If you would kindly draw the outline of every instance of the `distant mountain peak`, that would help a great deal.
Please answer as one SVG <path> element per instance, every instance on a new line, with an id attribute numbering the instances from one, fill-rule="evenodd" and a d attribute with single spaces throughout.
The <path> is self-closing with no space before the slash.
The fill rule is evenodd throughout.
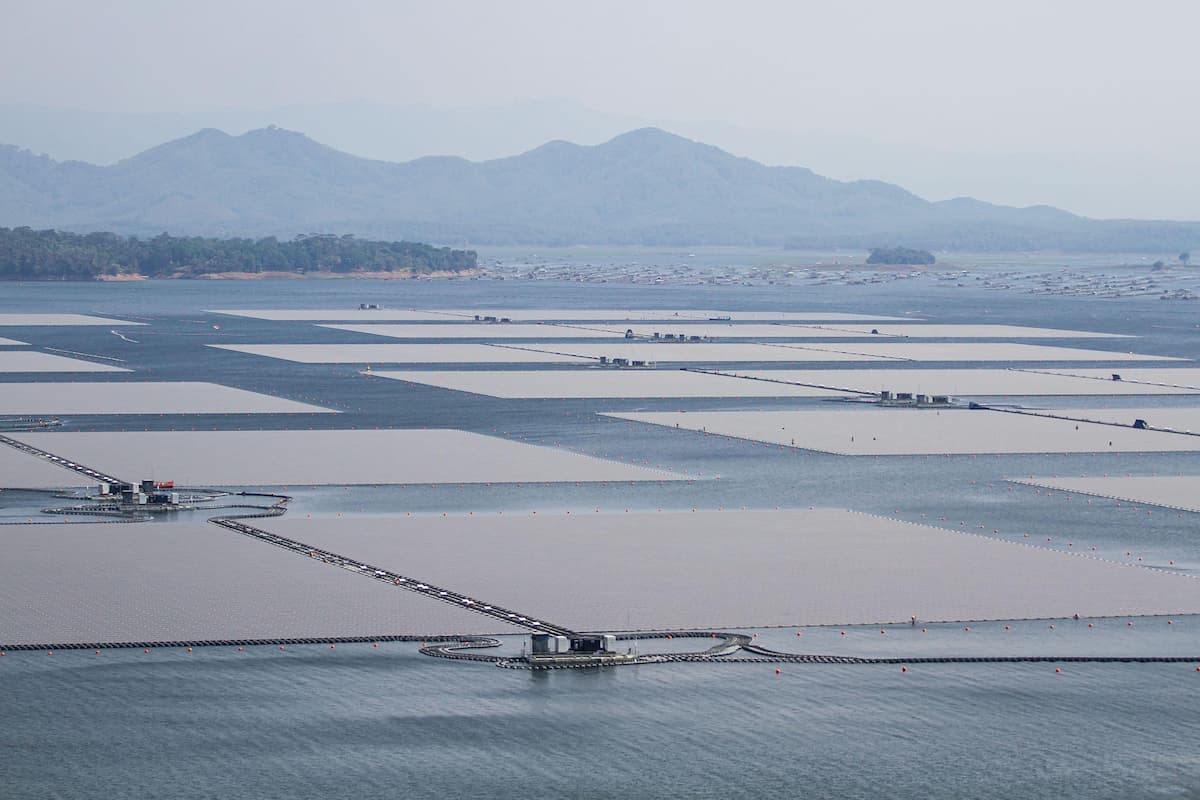
<path id="1" fill-rule="evenodd" d="M 288 129 L 272 124 L 261 128 L 253 129 L 247 131 L 237 138 L 270 138 L 283 140 L 286 139 L 298 139 L 312 141 L 305 133 Z"/>
<path id="2" fill-rule="evenodd" d="M 689 144 L 694 145 L 699 143 L 685 137 L 667 131 L 657 127 L 648 126 L 631 130 L 613 137 L 606 144 L 612 145 L 621 144 L 669 143 Z"/>
<path id="3" fill-rule="evenodd" d="M 170 165 L 174 172 L 169 176 L 175 185 L 177 176 L 185 176 L 189 170 L 215 169 L 238 170 L 248 174 L 272 164 L 281 167 L 326 162 L 342 165 L 365 160 L 334 150 L 311 139 L 306 134 L 272 126 L 248 131 L 236 136 L 214 128 L 206 128 L 188 136 L 170 141 L 120 162 L 119 166 L 126 170 L 138 165 L 157 164 L 161 170 Z"/>
<path id="4" fill-rule="evenodd" d="M 182 142 L 225 141 L 235 138 L 229 134 L 222 130 L 216 128 L 208 127 L 199 130 L 195 133 L 173 141 Z M 163 144 L 169 144 L 172 142 L 167 142 Z"/>

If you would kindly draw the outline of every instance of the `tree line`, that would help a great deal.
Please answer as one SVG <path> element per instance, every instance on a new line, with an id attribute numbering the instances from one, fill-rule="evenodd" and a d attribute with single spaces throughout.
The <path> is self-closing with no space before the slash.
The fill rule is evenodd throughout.
<path id="1" fill-rule="evenodd" d="M 260 273 L 265 271 L 346 273 L 363 272 L 408 272 L 416 274 L 470 270 L 477 266 L 477 252 L 404 241 L 372 241 L 345 235 L 309 235 L 283 241 L 270 237 L 256 239 L 236 238 L 175 237 L 164 234 L 149 238 L 128 237 L 106 232 L 81 234 L 24 227 L 0 228 L 0 279 L 31 280 L 89 280 L 104 276 L 141 275 L 148 277 L 191 277 L 224 272 Z"/>
<path id="2" fill-rule="evenodd" d="M 907 265 L 933 265 L 936 261 L 934 255 L 928 251 L 902 247 L 889 247 L 885 248 L 872 248 L 866 260 L 866 264 Z"/>

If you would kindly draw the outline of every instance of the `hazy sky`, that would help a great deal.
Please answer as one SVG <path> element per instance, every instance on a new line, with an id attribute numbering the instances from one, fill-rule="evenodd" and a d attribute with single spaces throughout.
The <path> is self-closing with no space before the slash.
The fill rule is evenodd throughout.
<path id="1" fill-rule="evenodd" d="M 932 197 L 968 194 L 1019 205 L 1047 201 L 1090 214 L 1200 218 L 1192 182 L 1200 173 L 1194 140 L 1200 116 L 1195 55 L 1200 3 L 1098 1 L 910 2 L 495 2 L 297 2 L 206 0 L 202 2 L 62 2 L 2 0 L 4 26 L 0 27 L 0 103 L 24 102 L 99 110 L 187 112 L 356 100 L 399 105 L 496 106 L 532 99 L 561 98 L 610 114 L 684 123 L 716 122 L 744 129 L 797 134 L 796 152 L 770 154 L 773 161 L 800 164 L 844 178 L 881 176 Z M 802 152 L 814 136 L 847 138 L 842 159 Z M 853 174 L 856 148 L 863 148 L 864 171 Z M 737 138 L 717 143 L 737 151 Z"/>

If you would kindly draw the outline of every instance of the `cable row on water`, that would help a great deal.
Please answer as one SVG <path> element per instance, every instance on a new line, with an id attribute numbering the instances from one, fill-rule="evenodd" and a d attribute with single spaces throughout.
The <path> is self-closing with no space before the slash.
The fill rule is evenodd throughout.
<path id="1" fill-rule="evenodd" d="M 273 645 L 337 644 L 396 642 L 458 641 L 463 637 L 455 635 L 441 635 L 427 636 L 404 634 L 398 635 L 386 634 L 377 636 L 290 637 L 245 638 L 186 640 L 119 641 L 107 642 L 37 643 L 0 644 L 0 651 L 50 651 L 169 648 L 235 646 L 239 647 Z"/>

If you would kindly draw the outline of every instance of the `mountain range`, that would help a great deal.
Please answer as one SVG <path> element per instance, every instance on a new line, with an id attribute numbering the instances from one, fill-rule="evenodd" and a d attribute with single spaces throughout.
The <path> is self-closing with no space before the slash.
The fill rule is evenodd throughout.
<path id="1" fill-rule="evenodd" d="M 345 154 L 289 130 L 268 126 L 235 137 L 211 128 L 158 146 L 109 166 L 55 160 L 12 146 L 0 146 L 0 225 L 151 235 L 160 233 L 251 237 L 327 233 L 460 244 L 787 245 L 809 247 L 902 245 L 942 250 L 1045 250 L 1176 253 L 1200 243 L 1200 223 L 1088 219 L 1046 206 L 1015 208 L 964 198 L 931 203 L 893 184 L 876 181 L 837 182 L 800 167 L 772 167 L 654 128 L 638 129 L 590 147 L 556 140 L 516 156 L 476 162 L 444 155 L 394 164 Z"/>

